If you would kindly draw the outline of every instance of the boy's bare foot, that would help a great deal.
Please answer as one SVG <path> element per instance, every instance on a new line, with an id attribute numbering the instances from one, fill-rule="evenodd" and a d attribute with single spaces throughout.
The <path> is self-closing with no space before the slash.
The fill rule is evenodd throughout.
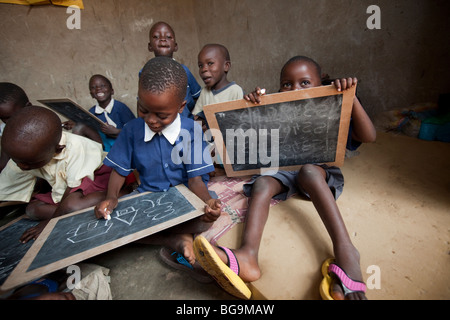
<path id="1" fill-rule="evenodd" d="M 172 236 L 172 239 L 170 247 L 175 251 L 182 254 L 185 258 L 191 265 L 195 265 L 195 256 L 193 248 L 193 238 L 192 234 L 177 234 Z"/>
<path id="2" fill-rule="evenodd" d="M 258 264 L 256 256 L 251 254 L 247 252 L 241 248 L 242 249 L 234 249 L 232 250 L 235 255 L 237 260 L 239 264 L 239 277 L 245 282 L 252 282 L 258 280 L 261 276 L 261 271 Z M 215 251 L 223 262 L 228 265 L 229 264 L 227 256 L 223 250 L 218 247 L 214 246 L 213 247 Z"/>

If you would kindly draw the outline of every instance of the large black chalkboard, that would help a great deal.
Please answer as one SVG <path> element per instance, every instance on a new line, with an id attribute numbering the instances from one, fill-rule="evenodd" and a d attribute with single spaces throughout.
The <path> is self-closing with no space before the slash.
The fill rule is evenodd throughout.
<path id="1" fill-rule="evenodd" d="M 35 226 L 38 222 L 27 219 L 23 216 L 0 229 L 0 235 L 0 287 L 12 271 L 30 248 L 34 241 L 30 241 L 24 245 L 21 241 L 20 243 L 20 238 L 25 231 L 30 228 Z"/>
<path id="2" fill-rule="evenodd" d="M 347 137 L 354 90 L 339 92 L 332 86 L 327 86 L 291 92 L 274 94 L 261 97 L 262 103 L 257 105 L 241 100 L 206 106 L 204 110 L 208 123 L 215 138 L 216 149 L 219 153 L 228 176 L 235 176 L 261 173 L 261 169 L 272 169 L 295 170 L 302 165 L 310 163 L 324 163 L 336 165 L 342 165 L 345 152 L 345 141 Z"/>
<path id="3" fill-rule="evenodd" d="M 88 125 L 96 130 L 100 130 L 103 123 L 102 121 L 88 111 L 69 99 L 51 99 L 47 100 L 38 100 L 39 102 L 48 107 L 67 118 L 77 123 L 82 123 Z"/>
<path id="4" fill-rule="evenodd" d="M 96 219 L 92 208 L 57 218 L 51 220 L 47 226 L 17 267 L 5 282 L 4 287 L 8 288 L 15 287 L 37 277 L 47 274 L 83 260 L 160 231 L 199 216 L 203 213 L 204 203 L 183 185 L 168 189 L 168 192 L 145 193 L 121 199 L 117 207 L 113 212 L 110 220 Z"/>

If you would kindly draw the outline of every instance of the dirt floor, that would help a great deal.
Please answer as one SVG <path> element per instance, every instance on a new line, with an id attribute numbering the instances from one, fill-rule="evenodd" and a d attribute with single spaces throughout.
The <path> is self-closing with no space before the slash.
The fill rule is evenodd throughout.
<path id="1" fill-rule="evenodd" d="M 344 193 L 337 201 L 353 242 L 360 252 L 364 278 L 369 286 L 367 294 L 369 299 L 376 300 L 450 299 L 450 198 L 450 143 L 424 141 L 413 138 L 379 132 L 377 142 L 361 146 L 358 154 L 346 159 L 342 169 L 345 179 Z M 332 256 L 331 242 L 312 204 L 297 197 L 273 206 L 265 229 L 260 254 L 260 263 L 263 273 L 262 278 L 249 286 L 255 291 L 254 298 L 280 299 L 320 299 L 318 288 L 321 280 L 320 267 L 324 260 Z M 88 260 L 110 269 L 112 298 L 119 300 L 185 299 L 189 300 L 234 299 L 214 283 L 205 284 L 195 281 L 184 272 L 171 268 L 160 261 L 158 247 L 129 244 Z M 239 223 L 219 238 L 218 243 L 233 248 L 238 245 L 243 224 Z"/>

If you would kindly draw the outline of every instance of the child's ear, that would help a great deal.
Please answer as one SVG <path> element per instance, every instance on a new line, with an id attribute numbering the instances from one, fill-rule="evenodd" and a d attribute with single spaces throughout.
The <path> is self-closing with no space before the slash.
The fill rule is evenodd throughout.
<path id="1" fill-rule="evenodd" d="M 178 50 L 178 46 L 177 42 L 175 42 L 174 51 L 172 52 L 177 52 Z"/>
<path id="2" fill-rule="evenodd" d="M 224 72 L 227 73 L 228 73 L 231 67 L 231 61 L 227 60 L 226 62 L 225 60 Z"/>
<path id="3" fill-rule="evenodd" d="M 150 41 L 148 44 L 148 50 L 149 52 L 153 52 L 153 49 Z"/>
<path id="4" fill-rule="evenodd" d="M 178 112 L 180 115 L 183 111 L 187 103 L 187 102 L 185 99 L 179 108 Z"/>

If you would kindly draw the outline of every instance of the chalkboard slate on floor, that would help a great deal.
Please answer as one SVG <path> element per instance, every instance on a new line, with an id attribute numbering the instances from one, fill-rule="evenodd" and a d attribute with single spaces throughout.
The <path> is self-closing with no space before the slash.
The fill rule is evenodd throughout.
<path id="1" fill-rule="evenodd" d="M 24 244 L 20 242 L 20 238 L 25 231 L 30 228 L 36 226 L 39 222 L 27 219 L 23 216 L 15 220 L 0 228 L 0 286 L 1 286 L 32 245 L 34 241 L 29 241 L 28 243 Z"/>
<path id="2" fill-rule="evenodd" d="M 99 131 L 103 123 L 101 120 L 74 102 L 69 99 L 63 98 L 65 99 L 60 99 L 38 100 L 39 102 L 56 112 L 73 121 L 77 123 L 82 123 L 91 127 Z"/>
<path id="3" fill-rule="evenodd" d="M 171 188 L 166 192 L 145 193 L 125 198 L 121 198 L 117 207 L 111 215 L 111 220 L 96 219 L 92 208 L 87 209 L 57 218 L 52 219 L 16 268 L 5 282 L 2 289 L 10 289 L 34 279 L 128 243 L 150 235 L 202 215 L 204 204 L 199 198 L 183 185 Z"/>
<path id="4" fill-rule="evenodd" d="M 261 104 L 254 104 L 243 99 L 239 100 L 205 106 L 204 110 L 211 132 L 215 138 L 216 148 L 224 165 L 227 176 L 242 176 L 274 170 L 298 170 L 302 165 L 310 163 L 323 163 L 339 166 L 343 165 L 345 154 L 345 147 L 348 134 L 352 106 L 356 87 L 339 93 L 332 85 L 308 89 L 261 96 Z"/>

